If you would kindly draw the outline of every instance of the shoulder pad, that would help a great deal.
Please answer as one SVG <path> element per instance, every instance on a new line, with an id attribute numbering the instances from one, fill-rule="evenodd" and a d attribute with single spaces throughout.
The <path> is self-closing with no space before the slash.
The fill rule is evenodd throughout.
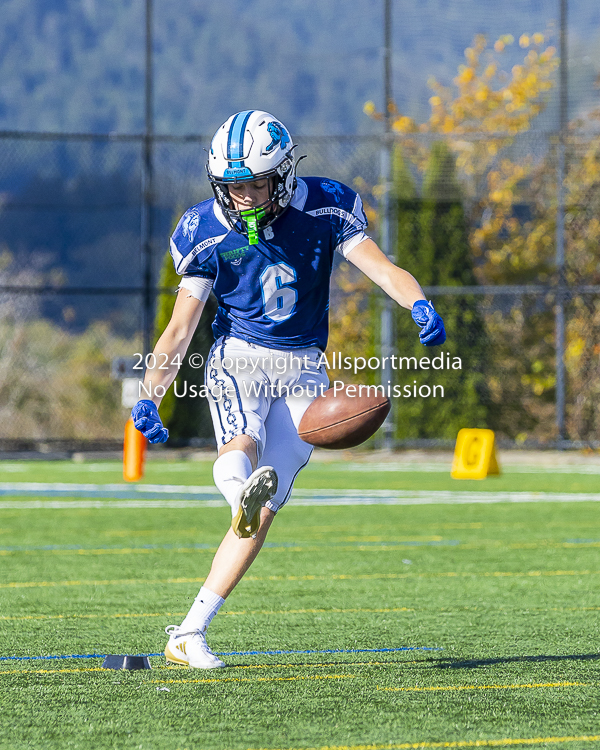
<path id="1" fill-rule="evenodd" d="M 216 217 L 213 210 L 214 198 L 192 206 L 187 210 L 179 221 L 170 241 L 170 248 L 177 274 L 183 274 L 192 260 L 196 258 L 199 265 L 211 256 L 215 245 L 222 241 L 227 235 L 222 224 Z"/>
<path id="2" fill-rule="evenodd" d="M 308 188 L 308 195 L 305 210 L 312 210 L 326 206 L 337 207 L 346 210 L 351 211 L 354 205 L 356 199 L 357 193 L 346 185 L 340 182 L 329 178 L 317 177 L 304 178 Z"/>

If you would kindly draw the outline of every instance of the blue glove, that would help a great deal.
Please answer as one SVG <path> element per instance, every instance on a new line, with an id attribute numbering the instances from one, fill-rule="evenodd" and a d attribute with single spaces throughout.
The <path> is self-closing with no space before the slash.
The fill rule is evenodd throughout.
<path id="1" fill-rule="evenodd" d="M 414 321 L 421 329 L 419 336 L 421 343 L 426 346 L 435 346 L 443 344 L 446 340 L 446 335 L 444 325 L 442 319 L 435 310 L 432 303 L 424 300 L 418 300 L 413 306 L 411 314 Z"/>
<path id="2" fill-rule="evenodd" d="M 154 402 L 150 400 L 139 400 L 133 408 L 131 414 L 135 428 L 141 432 L 148 440 L 151 444 L 162 443 L 167 441 L 169 434 L 167 429 L 163 425 Z"/>

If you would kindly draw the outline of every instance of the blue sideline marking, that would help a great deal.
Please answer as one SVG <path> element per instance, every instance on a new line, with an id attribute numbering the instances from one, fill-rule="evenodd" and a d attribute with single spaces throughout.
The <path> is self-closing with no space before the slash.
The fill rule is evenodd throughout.
<path id="1" fill-rule="evenodd" d="M 399 647 L 397 648 L 365 649 L 338 649 L 316 650 L 281 650 L 269 651 L 221 652 L 222 656 L 241 655 L 275 655 L 298 654 L 324 654 L 347 653 L 378 653 L 391 652 L 414 651 L 438 651 L 444 649 L 441 647 Z"/>
<path id="2" fill-rule="evenodd" d="M 444 649 L 441 647 L 399 647 L 395 648 L 365 649 L 339 649 L 317 650 L 276 650 L 272 651 L 216 652 L 223 656 L 229 656 L 238 655 L 242 656 L 251 655 L 284 655 L 299 654 L 304 655 L 317 654 L 372 653 L 380 653 L 414 651 L 438 651 Z M 89 654 L 85 655 L 77 654 L 69 655 L 37 656 L 20 657 L 12 656 L 4 656 L 0 657 L 0 661 L 15 660 L 15 661 L 36 660 L 88 659 L 95 658 L 105 658 L 108 654 Z M 137 654 L 137 656 L 157 657 L 164 656 L 163 652 L 157 653 Z"/>

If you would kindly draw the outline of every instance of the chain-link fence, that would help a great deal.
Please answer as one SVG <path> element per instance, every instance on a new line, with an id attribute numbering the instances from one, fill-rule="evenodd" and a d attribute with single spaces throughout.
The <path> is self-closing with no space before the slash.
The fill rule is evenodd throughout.
<path id="1" fill-rule="evenodd" d="M 396 262 L 415 273 L 447 322 L 449 335 L 443 355 L 462 358 L 459 375 L 447 369 L 395 370 L 396 384 L 445 383 L 444 399 L 395 398 L 395 439 L 401 444 L 453 439 L 459 426 L 489 426 L 511 444 L 596 445 L 600 437 L 595 401 L 600 385 L 600 251 L 600 157 L 600 137 L 574 134 L 563 140 L 565 164 L 563 191 L 558 191 L 558 135 L 538 132 L 518 135 L 459 136 L 397 135 L 393 143 L 392 244 Z M 155 137 L 151 143 L 150 237 L 146 250 L 142 246 L 144 139 L 140 137 L 0 133 L 0 448 L 60 441 L 66 445 L 105 444 L 120 440 L 125 412 L 120 402 L 120 383 L 111 378 L 111 360 L 142 350 L 144 339 L 153 338 L 154 305 L 159 289 L 160 270 L 174 223 L 187 207 L 211 196 L 203 165 L 208 138 Z M 299 137 L 300 175 L 323 175 L 350 185 L 363 195 L 375 239 L 379 231 L 383 140 L 372 136 Z M 335 270 L 332 299 L 332 347 L 346 346 L 352 355 L 353 334 L 344 329 L 350 302 L 360 312 L 351 325 L 368 333 L 369 347 L 377 353 L 379 302 L 371 287 L 347 278 L 342 267 Z M 414 349 L 415 328 L 407 312 L 397 316 L 396 349 L 399 355 Z M 565 264 L 562 274 L 556 274 L 557 212 L 561 199 L 565 208 Z M 557 426 L 557 362 L 565 363 L 565 423 L 563 435 Z M 564 310 L 564 342 L 557 353 L 557 311 Z M 433 157 L 435 143 L 444 143 L 450 158 Z M 149 253 L 150 275 L 143 273 Z M 452 257 L 454 272 L 444 258 Z"/>

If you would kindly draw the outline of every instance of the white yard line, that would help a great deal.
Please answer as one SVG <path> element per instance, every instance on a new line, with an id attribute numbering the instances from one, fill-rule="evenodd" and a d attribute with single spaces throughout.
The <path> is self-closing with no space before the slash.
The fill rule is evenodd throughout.
<path id="1" fill-rule="evenodd" d="M 170 508 L 217 507 L 224 506 L 225 502 L 214 487 L 197 487 L 182 485 L 75 484 L 62 483 L 0 483 L 0 496 L 21 496 L 43 498 L 32 500 L 0 500 L 0 509 L 124 508 Z M 294 490 L 291 503 L 298 506 L 393 505 L 470 504 L 600 501 L 600 493 L 532 492 L 372 490 L 325 489 L 319 490 Z M 74 500 L 58 499 L 66 497 L 79 498 Z M 47 499 L 53 496 L 57 499 Z"/>

